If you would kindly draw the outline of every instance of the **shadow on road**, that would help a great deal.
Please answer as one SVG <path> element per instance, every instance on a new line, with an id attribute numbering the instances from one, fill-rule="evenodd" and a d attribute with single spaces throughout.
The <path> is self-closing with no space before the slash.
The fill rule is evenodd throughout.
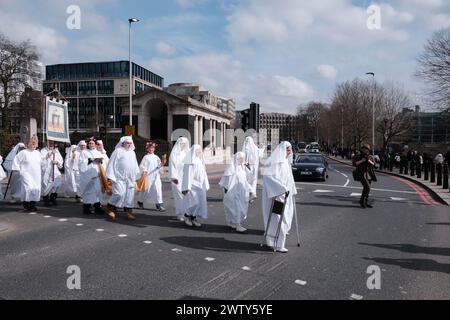
<path id="1" fill-rule="evenodd" d="M 349 205 L 333 204 L 329 203 L 313 202 L 299 202 L 296 204 L 304 206 L 313 206 L 328 207 L 347 208 L 360 208 L 360 205 Z"/>
<path id="2" fill-rule="evenodd" d="M 401 268 L 420 271 L 439 272 L 443 273 L 450 274 L 450 264 L 445 264 L 437 262 L 433 260 L 427 259 L 400 259 L 378 258 L 371 258 L 365 257 L 362 259 L 373 261 L 377 263 L 391 265 L 396 265 L 401 267 Z"/>
<path id="3" fill-rule="evenodd" d="M 254 243 L 248 243 L 240 241 L 226 240 L 228 239 L 217 237 L 201 237 L 179 236 L 172 237 L 166 237 L 159 239 L 173 245 L 194 249 L 204 250 L 208 250 L 216 252 L 220 252 L 251 253 L 256 253 L 260 254 L 261 252 L 274 253 L 266 247 L 262 247 L 258 244 Z"/>
<path id="4" fill-rule="evenodd" d="M 450 256 L 450 248 L 436 247 L 425 247 L 409 244 L 380 244 L 362 243 L 358 243 L 358 244 L 367 246 L 371 246 L 386 249 L 397 250 L 402 252 L 420 254 L 426 254 L 435 255 Z"/>

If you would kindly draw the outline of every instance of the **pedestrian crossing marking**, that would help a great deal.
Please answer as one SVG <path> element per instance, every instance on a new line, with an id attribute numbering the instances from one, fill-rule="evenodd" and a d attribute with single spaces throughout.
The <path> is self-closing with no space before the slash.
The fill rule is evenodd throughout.
<path id="1" fill-rule="evenodd" d="M 361 196 L 361 193 L 351 193 L 350 197 L 351 196 L 352 197 L 356 197 Z"/>
<path id="2" fill-rule="evenodd" d="M 331 193 L 336 191 L 333 190 L 325 190 L 317 189 L 319 190 L 315 190 L 314 193 Z"/>

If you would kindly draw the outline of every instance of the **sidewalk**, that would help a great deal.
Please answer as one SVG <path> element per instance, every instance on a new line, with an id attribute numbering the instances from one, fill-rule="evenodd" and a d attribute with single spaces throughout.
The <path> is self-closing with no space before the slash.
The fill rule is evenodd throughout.
<path id="1" fill-rule="evenodd" d="M 450 194 L 449 189 L 443 189 L 442 186 L 437 186 L 436 183 L 432 183 L 423 179 L 423 172 L 422 174 L 422 178 L 417 178 L 416 176 L 406 175 L 394 172 L 379 170 L 375 171 L 381 173 L 400 177 L 414 182 L 420 185 L 428 190 L 434 194 L 445 204 L 450 205 Z M 345 159 L 340 159 L 339 157 L 325 156 L 330 159 L 346 165 L 352 166 L 352 161 Z"/>

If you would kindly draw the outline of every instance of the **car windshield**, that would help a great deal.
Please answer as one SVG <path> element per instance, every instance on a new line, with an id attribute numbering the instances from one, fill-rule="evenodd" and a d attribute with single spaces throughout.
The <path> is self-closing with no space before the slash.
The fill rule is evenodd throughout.
<path id="1" fill-rule="evenodd" d="M 303 155 L 305 156 L 301 156 L 297 159 L 297 163 L 323 163 L 323 158 L 322 156 L 310 155 Z"/>
<path id="2" fill-rule="evenodd" d="M 298 148 L 301 149 L 306 149 L 306 144 L 304 143 L 299 143 Z"/>

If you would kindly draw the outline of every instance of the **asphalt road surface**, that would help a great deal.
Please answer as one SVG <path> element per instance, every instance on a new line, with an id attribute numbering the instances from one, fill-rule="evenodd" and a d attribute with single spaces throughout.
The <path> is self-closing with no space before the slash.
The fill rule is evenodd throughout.
<path id="1" fill-rule="evenodd" d="M 450 299 L 450 223 L 449 208 L 439 203 L 419 187 L 404 180 L 381 174 L 371 190 L 374 209 L 361 209 L 358 202 L 362 187 L 351 179 L 351 167 L 330 161 L 329 179 L 325 182 L 303 181 L 298 183 L 297 208 L 299 220 L 301 246 L 297 247 L 295 226 L 288 238 L 288 253 L 274 253 L 260 246 L 263 232 L 260 198 L 251 206 L 245 226 L 249 229 L 246 234 L 237 234 L 225 225 L 221 191 L 217 184 L 217 176 L 210 180 L 212 188 L 208 194 L 209 218 L 200 229 L 190 228 L 173 219 L 173 202 L 168 184 L 164 182 L 164 194 L 167 213 L 161 213 L 150 209 L 136 210 L 137 218 L 136 222 L 127 222 L 122 217 L 116 222 L 111 222 L 98 215 L 88 216 L 81 215 L 81 206 L 72 199 L 60 199 L 59 207 L 41 208 L 38 214 L 32 215 L 22 212 L 20 206 L 2 202 L 0 206 L 0 299 L 235 299 L 239 300 L 256 299 L 280 300 L 291 299 Z M 81 290 L 67 289 L 68 266 L 78 266 L 81 271 Z M 371 265 L 380 270 L 380 289 L 369 289 L 366 282 L 373 274 L 366 273 Z"/>

